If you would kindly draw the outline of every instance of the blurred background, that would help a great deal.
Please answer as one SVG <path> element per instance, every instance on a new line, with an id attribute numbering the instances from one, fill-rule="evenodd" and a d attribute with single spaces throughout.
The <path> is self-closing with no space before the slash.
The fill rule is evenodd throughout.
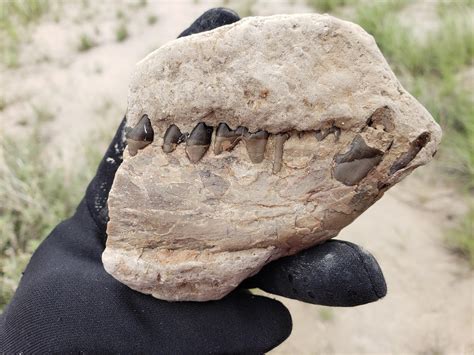
<path id="1" fill-rule="evenodd" d="M 474 56 L 474 0 L 278 0 L 274 1 L 254 0 L 231 1 L 175 0 L 94 1 L 90 0 L 1 0 L 0 29 L 0 311 L 9 301 L 32 252 L 57 223 L 72 214 L 96 168 L 126 109 L 128 83 L 135 63 L 156 48 L 173 39 L 204 11 L 212 7 L 225 6 L 234 9 L 243 17 L 248 16 L 310 12 L 326 13 L 358 23 L 374 37 L 403 86 L 423 103 L 444 129 L 442 145 L 434 163 L 420 169 L 386 193 L 384 197 L 342 232 L 339 237 L 362 245 L 376 256 L 386 276 L 389 291 L 386 298 L 374 304 L 349 309 L 314 306 L 283 299 L 293 315 L 294 331 L 288 340 L 270 353 L 278 354 L 401 353 L 434 354 L 474 353 L 474 239 L 472 226 L 474 217 Z"/>

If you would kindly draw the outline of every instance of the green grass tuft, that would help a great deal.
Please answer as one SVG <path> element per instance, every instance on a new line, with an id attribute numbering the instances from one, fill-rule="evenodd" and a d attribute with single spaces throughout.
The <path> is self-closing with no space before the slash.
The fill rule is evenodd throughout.
<path id="1" fill-rule="evenodd" d="M 89 50 L 96 46 L 96 44 L 91 37 L 86 34 L 81 34 L 78 45 L 77 46 L 77 50 L 80 52 L 84 52 Z"/>
<path id="2" fill-rule="evenodd" d="M 147 19 L 147 23 L 150 25 L 152 25 L 156 23 L 158 19 L 156 15 L 149 15 Z"/>
<path id="3" fill-rule="evenodd" d="M 470 266 L 474 268 L 474 232 L 473 228 L 474 218 L 474 206 L 471 206 L 468 213 L 464 217 L 462 221 L 458 227 L 448 232 L 446 241 L 448 245 L 454 252 L 459 254 L 468 260 L 470 264 Z"/>
<path id="4" fill-rule="evenodd" d="M 318 311 L 319 317 L 323 322 L 330 322 L 334 320 L 334 313 L 333 308 L 320 306 Z"/>
<path id="5" fill-rule="evenodd" d="M 309 6 L 317 10 L 324 12 L 332 12 L 338 8 L 344 6 L 357 4 L 359 0 L 307 0 L 306 2 L 308 6 Z"/>
<path id="6" fill-rule="evenodd" d="M 40 18 L 50 10 L 50 0 L 25 0 L 7 1 L 3 0 L 0 9 L 0 51 L 2 54 L 0 57 L 0 62 L 9 68 L 15 68 L 19 66 L 19 50 L 21 45 L 29 36 L 29 30 L 32 24 L 37 23 Z"/>
<path id="7" fill-rule="evenodd" d="M 121 23 L 119 26 L 116 30 L 116 38 L 117 42 L 122 42 L 127 39 L 129 35 L 128 30 L 125 24 Z"/>

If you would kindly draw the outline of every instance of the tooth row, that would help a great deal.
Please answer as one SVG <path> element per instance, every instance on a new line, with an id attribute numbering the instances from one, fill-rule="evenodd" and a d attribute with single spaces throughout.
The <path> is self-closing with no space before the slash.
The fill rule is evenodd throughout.
<path id="1" fill-rule="evenodd" d="M 260 163 L 263 161 L 269 136 L 269 132 L 262 130 L 252 133 L 249 132 L 247 128 L 240 126 L 233 130 L 225 123 L 221 123 L 217 126 L 213 150 L 216 155 L 220 154 L 224 151 L 230 151 L 241 141 L 243 141 L 250 159 L 254 163 Z M 165 153 L 170 153 L 174 151 L 179 143 L 186 143 L 185 151 L 189 159 L 192 163 L 197 163 L 207 152 L 211 144 L 213 128 L 200 121 L 193 129 L 190 134 L 186 133 L 182 133 L 178 126 L 173 124 L 168 127 L 164 135 L 162 148 Z M 154 137 L 154 132 L 147 114 L 143 116 L 134 128 L 126 128 L 126 137 L 130 154 L 132 156 L 136 155 L 138 150 L 144 148 L 152 142 Z M 281 169 L 282 165 L 284 144 L 290 137 L 289 133 L 281 133 L 274 136 L 275 147 L 273 161 L 273 173 L 278 173 Z M 330 127 L 332 128 L 318 130 L 315 134 L 318 141 L 322 140 L 332 133 L 333 133 L 337 142 L 341 133 L 340 127 Z"/>
<path id="2" fill-rule="evenodd" d="M 213 150 L 215 154 L 218 155 L 225 151 L 231 151 L 240 141 L 244 141 L 250 160 L 254 163 L 259 163 L 263 161 L 267 143 L 269 137 L 269 133 L 263 130 L 252 133 L 249 132 L 247 128 L 240 126 L 233 131 L 226 123 L 221 123 L 217 126 Z M 170 153 L 175 150 L 177 145 L 183 142 L 186 143 L 185 151 L 191 162 L 196 163 L 205 155 L 211 144 L 213 128 L 200 121 L 194 128 L 190 134 L 182 133 L 178 127 L 173 124 L 169 126 L 164 135 L 162 148 L 165 153 Z"/>

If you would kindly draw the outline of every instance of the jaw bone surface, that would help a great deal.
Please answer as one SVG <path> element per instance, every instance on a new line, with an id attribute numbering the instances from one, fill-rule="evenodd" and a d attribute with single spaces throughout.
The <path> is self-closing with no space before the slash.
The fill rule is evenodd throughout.
<path id="1" fill-rule="evenodd" d="M 102 257 L 105 269 L 118 280 L 134 289 L 161 299 L 203 301 L 221 298 L 234 289 L 244 279 L 256 273 L 267 263 L 280 257 L 292 254 L 333 237 L 382 196 L 385 191 L 409 174 L 413 169 L 430 161 L 440 141 L 441 131 L 429 114 L 399 83 L 371 37 L 358 26 L 326 15 L 306 14 L 245 18 L 237 23 L 168 43 L 138 63 L 130 87 L 127 117 L 129 150 L 117 172 L 108 200 L 109 216 L 107 245 Z M 138 134 L 145 114 L 155 135 L 151 138 Z"/>

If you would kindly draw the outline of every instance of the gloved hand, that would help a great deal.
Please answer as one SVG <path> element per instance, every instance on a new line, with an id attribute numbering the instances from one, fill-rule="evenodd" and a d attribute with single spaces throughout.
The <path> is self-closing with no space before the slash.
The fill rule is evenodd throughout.
<path id="1" fill-rule="evenodd" d="M 353 306 L 378 300 L 386 294 L 386 286 L 381 270 L 373 257 L 354 244 L 342 241 L 330 241 L 292 256 L 275 261 L 268 265 L 257 275 L 243 283 L 240 288 L 221 300 L 201 303 L 161 301 L 135 291 L 120 283 L 105 272 L 100 259 L 106 242 L 107 198 L 125 146 L 123 138 L 124 120 L 121 124 L 82 200 L 74 216 L 58 225 L 34 253 L 13 298 L 0 319 L 0 353 L 66 353 L 75 352 L 98 353 L 263 353 L 277 346 L 289 336 L 292 326 L 290 314 L 280 302 L 266 297 L 251 295 L 245 287 L 258 287 L 268 292 L 310 303 L 333 306 Z M 212 9 L 200 16 L 181 36 L 208 30 L 240 20 L 236 13 L 225 9 Z"/>

